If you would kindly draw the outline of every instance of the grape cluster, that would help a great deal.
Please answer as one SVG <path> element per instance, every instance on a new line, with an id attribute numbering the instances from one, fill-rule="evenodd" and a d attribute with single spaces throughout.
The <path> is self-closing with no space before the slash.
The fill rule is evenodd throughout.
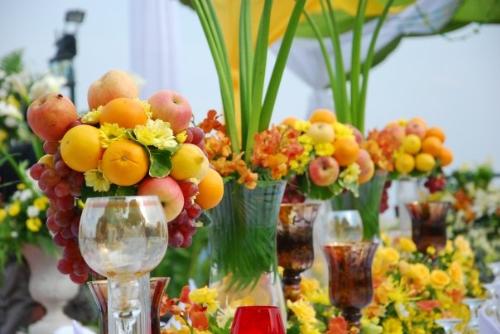
<path id="1" fill-rule="evenodd" d="M 200 149 L 206 153 L 204 144 L 204 140 L 205 134 L 201 128 L 197 127 L 191 127 L 186 129 L 186 133 L 187 137 L 185 141 L 185 143 L 189 143 L 198 146 Z"/>
<path id="2" fill-rule="evenodd" d="M 78 237 L 81 211 L 77 206 L 75 198 L 80 196 L 80 192 L 84 182 L 84 177 L 82 173 L 75 171 L 68 167 L 62 159 L 59 150 L 59 144 L 56 142 L 45 142 L 43 146 L 45 152 L 52 155 L 54 161 L 43 163 L 39 162 L 33 165 L 30 170 L 30 174 L 33 179 L 38 181 L 38 185 L 41 190 L 50 200 L 50 206 L 47 212 L 47 218 L 46 223 L 47 227 L 51 233 L 55 244 L 64 248 L 63 257 L 58 264 L 58 268 L 61 273 L 70 275 L 71 280 L 78 284 L 82 284 L 87 280 L 90 270 L 83 258 L 78 247 Z"/>
<path id="3" fill-rule="evenodd" d="M 444 175 L 440 174 L 441 175 L 434 176 L 430 176 L 427 180 L 424 185 L 429 191 L 431 194 L 434 193 L 444 190 L 446 186 L 446 179 Z"/>
<path id="4" fill-rule="evenodd" d="M 194 201 L 194 197 L 198 194 L 198 186 L 194 183 L 186 181 L 179 181 L 179 185 L 182 191 L 184 199 L 184 207 L 180 214 L 172 221 L 168 223 L 169 241 L 169 245 L 173 247 L 179 247 L 186 248 L 191 245 L 193 236 L 196 231 L 196 219 L 198 219 L 202 212 L 202 208 Z"/>
<path id="5" fill-rule="evenodd" d="M 390 188 L 392 184 L 393 183 L 389 180 L 385 182 L 381 198 L 379 213 L 384 213 L 389 207 L 389 195 L 388 191 Z"/>

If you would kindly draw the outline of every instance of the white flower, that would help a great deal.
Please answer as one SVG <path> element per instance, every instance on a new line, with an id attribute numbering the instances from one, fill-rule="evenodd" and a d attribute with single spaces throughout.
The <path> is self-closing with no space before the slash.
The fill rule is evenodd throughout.
<path id="1" fill-rule="evenodd" d="M 18 119 L 22 119 L 22 115 L 19 109 L 17 108 L 13 105 L 12 104 L 1 101 L 0 102 L 0 116 L 4 116 L 16 118 Z"/>
<path id="2" fill-rule="evenodd" d="M 9 76 L 6 80 L 12 87 L 13 90 L 23 96 L 27 95 L 27 89 L 26 87 L 29 81 L 29 76 L 25 73 L 22 72 Z"/>
<path id="3" fill-rule="evenodd" d="M 13 231 L 11 232 L 11 236 L 13 239 L 17 239 L 18 237 L 18 232 L 17 231 Z"/>
<path id="4" fill-rule="evenodd" d="M 34 206 L 29 206 L 27 209 L 27 215 L 31 218 L 38 217 L 39 213 L 39 209 Z"/>
<path id="5" fill-rule="evenodd" d="M 66 79 L 63 77 L 56 76 L 49 74 L 47 74 L 33 84 L 30 90 L 29 95 L 32 100 L 36 99 L 46 94 L 51 93 L 55 93 L 60 91 L 62 86 L 66 83 Z"/>
<path id="6" fill-rule="evenodd" d="M 19 197 L 20 201 L 24 202 L 31 198 L 33 195 L 32 191 L 30 189 L 26 189 L 21 191 Z"/>
<path id="7" fill-rule="evenodd" d="M 18 120 L 12 117 L 7 117 L 4 121 L 5 126 L 9 128 L 13 128 L 17 127 L 18 123 Z"/>

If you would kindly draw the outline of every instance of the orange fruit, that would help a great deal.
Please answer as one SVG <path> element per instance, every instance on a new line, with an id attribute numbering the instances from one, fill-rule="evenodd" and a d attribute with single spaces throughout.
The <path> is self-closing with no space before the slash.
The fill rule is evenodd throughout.
<path id="1" fill-rule="evenodd" d="M 103 154 L 101 167 L 105 177 L 109 179 L 113 183 L 122 186 L 128 186 L 136 184 L 144 178 L 148 172 L 149 166 L 149 161 L 148 156 L 144 149 L 141 145 L 137 144 L 130 140 L 122 139 L 111 143 Z"/>
<path id="2" fill-rule="evenodd" d="M 419 154 L 418 154 L 415 160 L 416 161 L 415 165 L 416 165 L 417 170 L 424 172 L 430 172 L 434 167 L 436 163 L 435 159 L 434 158 L 431 154 L 427 153 L 421 153 Z"/>
<path id="3" fill-rule="evenodd" d="M 336 140 L 334 144 L 335 148 L 334 157 L 336 159 L 340 166 L 346 166 L 356 161 L 358 157 L 360 149 L 359 145 L 354 139 L 345 137 L 346 138 L 340 138 Z"/>
<path id="4" fill-rule="evenodd" d="M 407 174 L 411 172 L 412 172 L 415 167 L 415 160 L 412 155 L 411 155 L 407 153 L 402 153 L 396 157 L 395 163 L 395 167 L 398 172 L 403 174 Z"/>
<path id="5" fill-rule="evenodd" d="M 452 163 L 453 159 L 453 154 L 451 150 L 445 147 L 444 146 L 441 150 L 439 157 L 440 163 L 441 161 L 441 166 L 447 166 Z"/>
<path id="6" fill-rule="evenodd" d="M 441 140 L 442 143 L 444 143 L 446 139 L 446 137 L 443 131 L 443 130 L 438 127 L 432 127 L 427 130 L 425 137 L 436 137 Z"/>
<path id="7" fill-rule="evenodd" d="M 330 110 L 326 109 L 316 109 L 311 115 L 309 119 L 310 123 L 316 123 L 320 122 L 325 123 L 335 123 L 337 120 L 335 113 Z"/>
<path id="8" fill-rule="evenodd" d="M 223 180 L 219 173 L 213 169 L 211 167 L 205 176 L 201 181 L 198 186 L 199 188 L 199 192 L 195 200 L 196 203 L 200 205 L 203 209 L 207 210 L 215 207 L 219 204 L 223 197 L 224 193 L 224 185 Z"/>
<path id="9" fill-rule="evenodd" d="M 286 118 L 282 121 L 282 124 L 287 125 L 285 126 L 293 127 L 295 123 L 298 119 L 295 117 L 291 116 Z"/>
<path id="10" fill-rule="evenodd" d="M 443 147 L 443 145 L 440 139 L 436 137 L 432 136 L 424 139 L 422 143 L 422 152 L 427 153 L 435 157 L 439 156 Z"/>
<path id="11" fill-rule="evenodd" d="M 148 118 L 146 111 L 143 104 L 140 100 L 128 98 L 117 98 L 110 101 L 104 106 L 99 120 L 101 125 L 105 123 L 115 123 L 124 128 L 133 128 L 137 125 L 141 125 L 145 124 Z"/>
<path id="12" fill-rule="evenodd" d="M 87 125 L 78 125 L 67 131 L 60 142 L 60 150 L 62 159 L 70 168 L 79 172 L 84 172 L 92 169 L 96 169 L 99 161 L 102 155 L 102 149 L 99 138 L 99 130 L 93 126 Z"/>

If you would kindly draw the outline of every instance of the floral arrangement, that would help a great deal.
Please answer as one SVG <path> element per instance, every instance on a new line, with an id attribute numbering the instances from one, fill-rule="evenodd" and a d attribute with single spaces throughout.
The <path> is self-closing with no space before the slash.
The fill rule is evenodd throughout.
<path id="1" fill-rule="evenodd" d="M 88 96 L 90 111 L 80 117 L 71 101 L 59 94 L 48 94 L 34 101 L 28 109 L 27 118 L 32 131 L 45 142 L 43 146 L 47 155 L 31 167 L 30 174 L 50 201 L 50 208 L 47 217 L 47 225 L 56 244 L 64 248 L 63 257 L 57 266 L 61 272 L 67 274 L 77 283 L 85 282 L 90 272 L 82 257 L 78 245 L 78 234 L 81 210 L 87 197 L 138 195 L 157 195 L 163 204 L 169 230 L 169 245 L 176 247 L 188 247 L 203 210 L 216 206 L 224 194 L 223 181 L 219 174 L 211 168 L 204 150 L 202 131 L 195 127 L 190 127 L 192 112 L 189 102 L 176 92 L 165 90 L 157 92 L 146 101 L 138 100 L 138 87 L 129 75 L 121 71 L 110 71 L 90 86 Z"/>
<path id="2" fill-rule="evenodd" d="M 15 51 L 0 59 L 0 146 L 3 143 L 13 143 L 17 141 L 31 141 L 30 132 L 26 125 L 25 116 L 26 109 L 31 101 L 47 93 L 59 91 L 65 83 L 65 79 L 60 77 L 49 74 L 41 75 L 33 75 L 24 69 L 21 51 Z"/>
<path id="3" fill-rule="evenodd" d="M 251 164 L 247 164 L 242 158 L 242 153 L 234 154 L 230 145 L 230 141 L 225 132 L 225 127 L 218 119 L 215 111 L 209 111 L 206 119 L 199 125 L 205 132 L 205 145 L 210 162 L 219 173 L 225 177 L 236 179 L 238 183 L 243 184 L 251 189 L 255 187 L 259 178 L 273 180 L 292 179 L 284 198 L 285 202 L 303 201 L 305 197 L 319 199 L 329 198 L 347 190 L 356 193 L 358 185 L 367 182 L 374 174 L 374 165 L 366 151 L 361 149 L 356 130 L 337 121 L 333 112 L 325 109 L 317 109 L 308 121 L 292 118 L 288 118 L 283 122 L 255 135 L 255 141 Z M 298 195 L 294 192 L 292 188 L 298 191 Z"/>
<path id="4" fill-rule="evenodd" d="M 468 308 L 463 302 L 464 297 L 484 297 L 485 293 L 479 280 L 479 273 L 474 263 L 474 254 L 468 242 L 462 236 L 448 242 L 444 250 L 438 251 L 430 247 L 426 254 L 418 253 L 412 240 L 407 238 L 390 239 L 383 235 L 383 245 L 378 248 L 373 264 L 374 299 L 371 304 L 363 310 L 362 333 L 388 333 L 395 334 L 408 332 L 415 333 L 438 333 L 442 330 L 434 321 L 444 317 L 454 317 L 462 319 L 465 323 L 469 317 Z M 191 291 L 186 286 L 182 291 L 180 298 L 169 299 L 167 296 L 163 301 L 163 313 L 170 312 L 175 318 L 176 324 L 163 332 L 168 334 L 183 333 L 228 333 L 236 306 L 245 305 L 244 299 L 222 310 L 217 301 L 217 293 L 215 289 L 204 288 Z M 337 308 L 332 307 L 327 293 L 315 279 L 303 278 L 300 285 L 301 297 L 295 302 L 287 301 L 288 314 L 287 333 L 306 334 L 344 334 L 353 333 Z"/>
<path id="5" fill-rule="evenodd" d="M 35 244 L 40 246 L 49 252 L 53 252 L 54 248 L 52 244 L 50 236 L 47 229 L 42 222 L 46 219 L 49 201 L 47 197 L 43 196 L 38 189 L 31 187 L 31 184 L 17 183 L 17 189 L 7 202 L 0 205 L 0 271 L 4 266 L 9 256 L 15 256 L 19 261 L 22 256 L 22 249 L 25 244 Z"/>

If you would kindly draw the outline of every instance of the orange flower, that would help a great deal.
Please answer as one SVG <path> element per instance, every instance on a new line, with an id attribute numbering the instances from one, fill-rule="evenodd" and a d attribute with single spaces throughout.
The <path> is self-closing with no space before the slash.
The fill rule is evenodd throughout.
<path id="1" fill-rule="evenodd" d="M 209 322 L 208 318 L 206 314 L 206 308 L 202 307 L 201 305 L 195 304 L 190 307 L 189 312 L 189 318 L 191 321 L 193 328 L 197 329 L 198 330 L 207 330 L 209 327 Z"/>
<path id="2" fill-rule="evenodd" d="M 218 120 L 218 116 L 216 110 L 212 110 L 214 109 L 208 111 L 206 118 L 198 125 L 205 133 L 209 133 L 213 130 L 220 131 L 225 133 L 225 129 L 224 125 L 220 122 Z"/>
<path id="3" fill-rule="evenodd" d="M 416 303 L 419 308 L 424 311 L 428 312 L 432 312 L 435 308 L 439 308 L 440 304 L 440 302 L 436 300 L 421 300 L 423 301 L 419 301 Z"/>
<path id="4" fill-rule="evenodd" d="M 462 302 L 464 296 L 463 292 L 457 289 L 454 289 L 450 291 L 449 294 L 452 299 L 454 303 L 458 304 Z"/>
<path id="5" fill-rule="evenodd" d="M 343 317 L 342 318 L 341 316 L 330 319 L 329 324 L 328 330 L 327 334 L 348 334 L 348 325 L 346 321 Z"/>

